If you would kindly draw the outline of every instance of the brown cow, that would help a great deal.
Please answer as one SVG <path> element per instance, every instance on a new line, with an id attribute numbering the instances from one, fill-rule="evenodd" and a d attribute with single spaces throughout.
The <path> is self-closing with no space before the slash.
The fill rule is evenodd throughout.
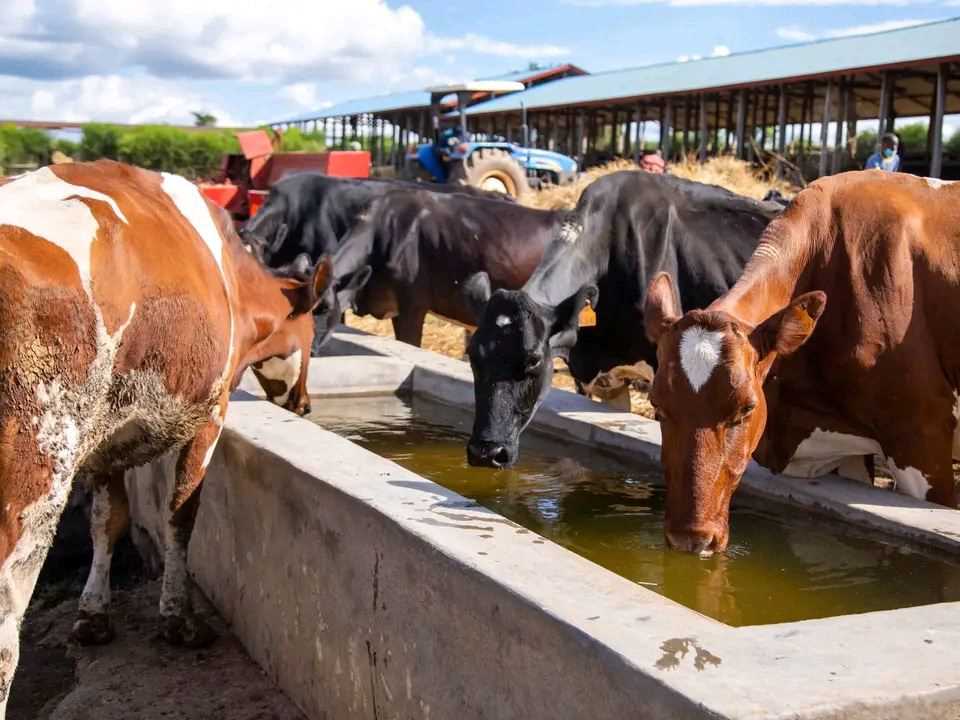
<path id="1" fill-rule="evenodd" d="M 313 331 L 311 312 L 333 271 L 329 261 L 321 262 L 309 283 L 274 276 L 243 249 L 226 214 L 205 201 L 195 186 L 182 178 L 104 161 L 39 169 L 0 188 L 0 583 L 0 718 L 18 659 L 18 630 L 75 476 L 88 480 L 92 490 L 93 565 L 82 597 L 74 635 L 83 642 L 109 641 L 109 571 L 113 544 L 129 523 L 123 471 L 180 447 L 170 512 L 160 612 L 163 636 L 170 642 L 192 646 L 210 640 L 210 632 L 192 613 L 187 586 L 186 551 L 197 509 L 200 485 L 222 429 L 230 389 L 246 366 L 278 356 L 298 365 L 293 387 L 286 389 L 285 407 L 303 411 L 307 408 L 306 373 Z"/>
<path id="2" fill-rule="evenodd" d="M 650 395 L 663 424 L 662 460 L 668 487 L 666 537 L 672 547 L 705 554 L 726 548 L 729 535 L 729 502 L 751 455 L 764 466 L 785 474 L 810 477 L 837 469 L 849 477 L 867 478 L 865 458 L 881 455 L 901 492 L 953 507 L 957 504 L 951 462 L 954 443 L 956 391 L 960 377 L 960 326 L 950 314 L 960 303 L 960 187 L 903 175 L 868 170 L 822 179 L 800 194 L 782 218 L 770 223 L 737 285 L 704 310 L 694 310 L 681 317 L 668 276 L 653 280 L 646 299 L 645 320 L 648 335 L 658 343 L 659 369 Z"/>

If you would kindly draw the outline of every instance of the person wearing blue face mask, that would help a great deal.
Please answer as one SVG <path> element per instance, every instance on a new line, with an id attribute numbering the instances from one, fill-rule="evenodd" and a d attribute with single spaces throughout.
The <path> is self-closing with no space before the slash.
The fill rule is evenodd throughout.
<path id="1" fill-rule="evenodd" d="M 896 172 L 900 169 L 901 160 L 898 153 L 899 139 L 894 133 L 885 133 L 881 138 L 880 149 L 868 158 L 865 165 L 865 169 L 879 169 L 889 172 Z"/>

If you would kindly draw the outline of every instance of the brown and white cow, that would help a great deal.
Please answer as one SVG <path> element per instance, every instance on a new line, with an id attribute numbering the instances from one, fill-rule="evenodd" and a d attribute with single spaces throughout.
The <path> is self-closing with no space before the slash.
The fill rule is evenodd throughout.
<path id="1" fill-rule="evenodd" d="M 960 380 L 960 325 L 951 314 L 960 306 L 960 187 L 903 175 L 870 170 L 821 179 L 799 195 L 783 217 L 770 223 L 738 283 L 708 307 L 681 315 L 669 277 L 659 276 L 650 285 L 645 306 L 646 332 L 658 345 L 659 367 L 650 396 L 662 422 L 662 458 L 668 489 L 666 536 L 670 546 L 703 554 L 726 548 L 729 536 L 729 503 L 751 456 L 773 471 L 807 478 L 835 470 L 863 480 L 875 454 L 882 458 L 901 492 L 955 508 L 957 499 L 951 461 L 959 448 L 954 444 L 956 391 Z"/>
<path id="2" fill-rule="evenodd" d="M 172 643 L 193 646 L 211 639 L 209 631 L 192 613 L 187 586 L 186 551 L 198 505 L 200 485 L 222 429 L 230 390 L 245 367 L 277 357 L 298 363 L 291 387 L 284 388 L 286 408 L 306 411 L 306 372 L 313 332 L 311 312 L 332 273 L 329 261 L 321 262 L 308 283 L 271 275 L 240 243 L 226 214 L 205 201 L 195 186 L 182 178 L 105 161 L 39 169 L 0 187 L 0 718 L 18 659 L 18 629 L 74 479 L 80 477 L 92 484 L 93 565 L 82 597 L 74 635 L 83 642 L 109 641 L 109 571 L 113 545 L 129 523 L 123 471 L 180 447 L 170 511 L 160 612 L 163 636 Z"/>

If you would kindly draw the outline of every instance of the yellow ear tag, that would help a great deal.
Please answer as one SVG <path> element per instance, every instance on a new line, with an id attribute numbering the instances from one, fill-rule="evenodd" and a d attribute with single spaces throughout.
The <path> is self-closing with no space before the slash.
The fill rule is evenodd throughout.
<path id="1" fill-rule="evenodd" d="M 579 327 L 592 327 L 596 325 L 596 315 L 591 305 L 587 304 L 581 311 L 579 317 Z"/>

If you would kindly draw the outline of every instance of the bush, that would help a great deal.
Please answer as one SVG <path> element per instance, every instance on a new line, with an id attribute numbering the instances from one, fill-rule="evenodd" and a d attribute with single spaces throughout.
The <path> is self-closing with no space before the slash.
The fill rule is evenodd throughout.
<path id="1" fill-rule="evenodd" d="M 231 136 L 224 132 L 192 133 L 166 126 L 145 126 L 125 132 L 120 139 L 119 157 L 122 161 L 148 169 L 172 172 L 191 178 L 207 177 L 219 168 L 224 154 L 238 151 L 237 141 Z"/>
<path id="2" fill-rule="evenodd" d="M 325 150 L 325 134 L 321 131 L 307 132 L 303 132 L 297 128 L 291 128 L 283 132 L 281 140 L 281 152 L 319 152 Z"/>
<path id="3" fill-rule="evenodd" d="M 896 132 L 900 137 L 902 144 L 900 154 L 925 154 L 927 147 L 927 125 L 923 123 L 912 123 L 896 129 Z"/>
<path id="4" fill-rule="evenodd" d="M 95 160 L 103 158 L 117 160 L 119 156 L 119 149 L 121 134 L 120 129 L 112 125 L 101 123 L 89 123 L 83 126 L 80 147 L 80 159 L 85 160 Z"/>
<path id="5" fill-rule="evenodd" d="M 29 128 L 18 128 L 12 125 L 2 125 L 0 129 L 0 164 L 27 163 L 45 164 L 49 162 L 49 158 L 52 148 L 52 141 L 46 133 L 40 130 Z"/>
<path id="6" fill-rule="evenodd" d="M 945 145 L 945 153 L 954 156 L 960 157 L 960 130 L 956 130 Z"/>
<path id="7" fill-rule="evenodd" d="M 67 139 L 56 139 L 53 144 L 53 149 L 58 151 L 71 158 L 75 159 L 79 156 L 80 144 Z"/>

